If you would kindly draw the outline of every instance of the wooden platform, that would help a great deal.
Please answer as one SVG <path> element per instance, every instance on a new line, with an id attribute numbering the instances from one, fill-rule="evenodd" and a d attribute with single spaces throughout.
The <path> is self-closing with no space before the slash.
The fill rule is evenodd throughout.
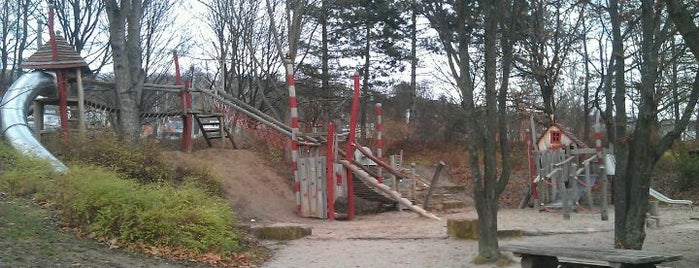
<path id="1" fill-rule="evenodd" d="M 668 254 L 636 250 L 612 249 L 581 247 L 565 247 L 549 246 L 527 245 L 509 245 L 500 247 L 501 250 L 510 252 L 523 258 L 521 264 L 523 268 L 556 268 L 559 264 L 565 267 L 585 267 L 589 266 L 600 267 L 630 268 L 635 267 L 655 267 L 655 265 L 665 262 L 680 260 L 683 256 L 676 254 Z"/>

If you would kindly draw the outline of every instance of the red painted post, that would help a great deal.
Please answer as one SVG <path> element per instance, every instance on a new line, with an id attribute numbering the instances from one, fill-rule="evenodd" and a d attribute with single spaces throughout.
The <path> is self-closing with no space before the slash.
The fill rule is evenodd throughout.
<path id="1" fill-rule="evenodd" d="M 56 74 L 56 79 L 59 102 L 59 113 L 62 137 L 64 144 L 67 144 L 69 137 L 69 131 L 67 107 L 67 91 L 64 74 L 62 70 L 55 70 Z M 55 13 L 53 4 L 49 4 L 49 14 L 48 23 L 50 39 L 50 43 L 52 56 L 52 62 L 57 63 L 58 61 L 58 54 L 57 50 L 56 37 L 54 27 L 54 21 Z"/>
<path id="2" fill-rule="evenodd" d="M 352 158 L 354 155 L 356 135 L 357 121 L 359 105 L 360 83 L 360 78 L 358 73 L 354 73 L 354 87 L 353 100 L 351 109 L 350 120 L 350 132 L 348 137 L 347 150 L 347 156 L 351 162 Z M 354 206 L 355 202 L 354 197 L 353 176 L 352 172 L 348 168 L 347 173 L 347 183 L 348 220 L 353 220 L 355 212 Z"/>
<path id="3" fill-rule="evenodd" d="M 334 220 L 334 199 L 335 201 L 334 192 L 335 185 L 334 182 L 334 138 L 335 132 L 333 123 L 329 121 L 328 128 L 326 147 L 326 161 L 327 199 L 327 216 L 329 220 Z"/>
<path id="4" fill-rule="evenodd" d="M 191 152 L 191 123 L 190 106 L 188 106 L 188 87 L 189 86 L 185 85 L 183 90 L 180 94 L 181 99 L 182 113 L 183 129 L 181 141 L 181 150 L 185 152 Z M 175 71 L 176 85 L 183 85 L 183 83 L 180 70 L 179 59 L 176 49 L 173 53 L 173 59 L 175 67 Z"/>
<path id="5" fill-rule="evenodd" d="M 377 158 L 382 159 L 383 153 L 382 129 L 382 104 L 377 102 L 376 107 L 376 152 Z M 379 183 L 383 183 L 382 173 L 382 169 L 380 166 L 377 173 L 378 177 L 377 179 Z"/>
<path id="6" fill-rule="evenodd" d="M 298 170 L 298 160 L 299 156 L 298 149 L 299 151 L 298 141 L 299 125 L 297 103 L 295 88 L 295 82 L 293 70 L 293 62 L 288 57 L 285 61 L 286 74 L 287 74 L 286 78 L 289 95 L 289 101 L 291 121 L 291 146 L 292 168 L 294 179 L 294 189 L 296 197 L 296 208 L 299 218 L 302 214 L 300 184 L 300 178 Z"/>

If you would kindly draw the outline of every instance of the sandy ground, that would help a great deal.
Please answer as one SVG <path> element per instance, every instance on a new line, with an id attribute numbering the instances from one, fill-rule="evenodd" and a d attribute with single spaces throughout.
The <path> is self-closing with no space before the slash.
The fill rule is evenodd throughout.
<path id="1" fill-rule="evenodd" d="M 457 240 L 448 238 L 446 234 L 446 218 L 477 218 L 474 208 L 467 208 L 463 212 L 439 215 L 442 219 L 438 221 L 422 218 L 411 212 L 388 212 L 377 214 L 358 216 L 352 221 L 331 221 L 315 219 L 298 219 L 295 214 L 293 193 L 290 187 L 290 178 L 283 178 L 272 171 L 283 167 L 275 167 L 269 164 L 258 154 L 243 150 L 205 149 L 188 155 L 173 151 L 166 155 L 171 161 L 184 165 L 210 165 L 213 171 L 221 177 L 234 211 L 242 222 L 255 226 L 271 224 L 297 224 L 311 227 L 314 235 L 298 240 L 285 242 L 265 241 L 273 252 L 273 258 L 261 267 L 475 267 L 496 267 L 492 265 L 475 265 L 471 262 L 477 254 L 477 241 Z M 499 212 L 499 229 L 519 229 L 525 232 L 525 237 L 501 239 L 499 244 L 543 244 L 573 246 L 613 247 L 613 208 L 609 208 L 610 221 L 601 221 L 599 211 L 586 211 L 572 214 L 570 220 L 563 220 L 562 215 L 546 212 L 540 213 L 532 209 L 504 209 Z M 660 228 L 647 229 L 647 237 L 644 249 L 653 251 L 682 254 L 685 259 L 663 265 L 670 267 L 699 267 L 699 221 L 690 218 L 699 217 L 699 213 L 683 207 L 661 207 Z M 519 267 L 518 259 L 507 267 Z"/>
<path id="2" fill-rule="evenodd" d="M 477 241 L 451 239 L 446 236 L 446 218 L 476 218 L 474 210 L 460 213 L 443 215 L 440 221 L 421 218 L 410 212 L 391 212 L 357 217 L 354 221 L 331 221 L 302 219 L 292 223 L 313 227 L 313 235 L 299 240 L 288 242 L 267 242 L 274 253 L 274 258 L 261 267 L 479 267 L 497 267 L 493 264 L 485 265 L 476 265 L 471 262 L 477 254 Z M 530 209 L 507 209 L 499 212 L 499 229 L 520 229 L 525 231 L 525 236 L 518 238 L 508 238 L 499 240 L 501 245 L 514 244 L 543 244 L 567 246 L 600 247 L 613 248 L 613 213 L 610 213 L 610 221 L 601 221 L 599 214 L 591 212 L 574 213 L 569 221 L 563 220 L 562 215 L 549 213 L 540 213 Z M 686 208 L 662 208 L 660 227 L 647 229 L 647 238 L 643 249 L 651 251 L 682 254 L 683 260 L 664 264 L 663 267 L 696 267 L 699 262 L 699 221 L 689 218 L 699 216 L 699 213 L 690 211 Z M 515 262 L 505 267 L 520 267 L 518 258 L 514 258 Z"/>

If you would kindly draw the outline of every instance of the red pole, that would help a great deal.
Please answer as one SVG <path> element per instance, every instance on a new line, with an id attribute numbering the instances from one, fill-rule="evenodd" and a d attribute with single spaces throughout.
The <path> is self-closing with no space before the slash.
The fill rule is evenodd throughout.
<path id="1" fill-rule="evenodd" d="M 356 138 L 356 128 L 359 105 L 360 83 L 359 73 L 354 73 L 354 87 L 353 100 L 351 109 L 350 122 L 350 131 L 348 139 L 347 150 L 347 156 L 351 161 L 354 154 L 355 149 L 354 145 Z M 354 197 L 353 176 L 352 172 L 348 168 L 347 173 L 347 184 L 348 216 L 348 220 L 353 220 L 355 212 L 354 207 L 355 202 Z"/>
<path id="2" fill-rule="evenodd" d="M 328 206 L 327 216 L 329 220 L 334 220 L 334 190 L 335 186 L 334 181 L 334 138 L 335 132 L 333 123 L 329 121 L 328 128 L 326 147 L 326 161 L 327 199 L 327 208 Z"/>
<path id="3" fill-rule="evenodd" d="M 293 63 L 288 57 L 285 61 L 286 72 L 287 76 L 287 84 L 289 95 L 289 101 L 291 120 L 291 146 L 292 168 L 294 179 L 294 189 L 296 197 L 296 206 L 298 217 L 302 216 L 302 214 L 300 184 L 300 177 L 298 171 L 298 160 L 299 156 L 298 149 L 299 151 L 298 140 L 299 125 L 297 103 L 295 88 L 295 81 L 293 71 Z"/>
<path id="4" fill-rule="evenodd" d="M 65 79 L 63 71 L 60 70 L 56 70 L 56 79 L 59 102 L 59 113 L 63 142 L 67 143 L 69 136 L 68 116 L 67 111 L 67 90 L 66 86 L 64 82 Z M 50 42 L 52 57 L 52 62 L 57 63 L 58 61 L 58 55 L 57 50 L 56 37 L 54 29 L 54 20 L 55 12 L 52 3 L 49 7 L 49 19 L 48 23 L 49 28 Z"/>
<path id="5" fill-rule="evenodd" d="M 181 141 L 181 150 L 185 152 L 191 152 L 191 120 L 187 120 L 192 117 L 190 117 L 188 102 L 188 85 L 185 85 L 183 90 L 180 94 L 181 99 L 183 128 L 182 136 Z M 175 71 L 176 85 L 183 85 L 183 83 L 180 70 L 179 59 L 177 51 L 173 51 L 173 59 L 175 67 Z"/>
<path id="6" fill-rule="evenodd" d="M 382 104 L 377 102 L 376 107 L 376 150 L 377 158 L 382 159 L 383 153 L 382 130 Z M 382 172 L 382 170 L 379 166 L 378 173 L 378 177 L 377 179 L 379 183 L 383 183 Z"/>

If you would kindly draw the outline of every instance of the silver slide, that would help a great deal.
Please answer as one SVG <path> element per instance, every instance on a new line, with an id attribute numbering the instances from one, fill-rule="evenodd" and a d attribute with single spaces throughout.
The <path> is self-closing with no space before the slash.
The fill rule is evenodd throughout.
<path id="1" fill-rule="evenodd" d="M 39 71 L 35 71 L 23 75 L 9 87 L 2 98 L 0 105 L 0 117 L 1 133 L 9 142 L 14 148 L 25 154 L 37 157 L 48 161 L 54 166 L 57 171 L 62 172 L 67 171 L 67 167 L 50 153 L 35 137 L 27 122 L 27 115 L 33 101 L 38 95 L 51 95 L 55 94 L 56 84 L 54 76 L 46 72 Z"/>

